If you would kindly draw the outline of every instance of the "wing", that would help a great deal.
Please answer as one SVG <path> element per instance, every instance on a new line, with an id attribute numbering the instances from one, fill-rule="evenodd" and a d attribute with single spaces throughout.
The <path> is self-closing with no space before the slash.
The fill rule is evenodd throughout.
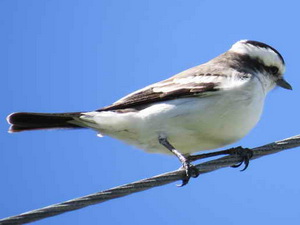
<path id="1" fill-rule="evenodd" d="M 252 78 L 251 74 L 246 75 L 238 72 L 236 70 L 230 69 L 229 74 L 231 75 L 222 74 L 222 69 L 212 71 L 212 73 L 206 70 L 204 64 L 184 71 L 168 79 L 151 85 L 130 94 L 124 97 L 111 105 L 98 110 L 96 111 L 120 110 L 132 108 L 139 108 L 152 103 L 187 97 L 204 97 L 212 95 L 219 94 L 224 91 L 234 88 L 238 88 L 248 82 Z"/>

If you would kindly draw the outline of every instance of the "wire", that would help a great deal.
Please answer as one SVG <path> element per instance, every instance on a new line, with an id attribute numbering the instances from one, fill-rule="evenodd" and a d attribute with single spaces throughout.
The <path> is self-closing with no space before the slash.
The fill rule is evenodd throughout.
<path id="1" fill-rule="evenodd" d="M 71 211 L 117 198 L 129 195 L 131 194 L 167 184 L 183 179 L 185 175 L 185 170 L 177 170 L 131 183 L 116 187 L 110 189 L 60 203 L 56 204 L 10 217 L 5 218 L 0 220 L 0 225 L 15 224 L 23 224 L 39 220 Z M 300 146 L 300 134 L 289 138 L 278 141 L 259 147 L 253 148 L 253 156 L 251 160 L 259 158 L 263 156 L 276 153 L 288 149 Z M 211 172 L 222 168 L 231 166 L 239 163 L 240 159 L 238 156 L 232 155 L 209 161 L 196 165 L 197 168 L 200 174 Z"/>

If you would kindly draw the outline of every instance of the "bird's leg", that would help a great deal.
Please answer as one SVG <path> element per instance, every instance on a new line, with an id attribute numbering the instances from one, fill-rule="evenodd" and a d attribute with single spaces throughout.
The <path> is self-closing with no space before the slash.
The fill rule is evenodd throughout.
<path id="1" fill-rule="evenodd" d="M 236 155 L 240 157 L 241 158 L 241 162 L 239 164 L 231 166 L 234 167 L 238 167 L 242 165 L 244 163 L 245 165 L 243 169 L 240 171 L 242 171 L 246 170 L 249 164 L 249 162 L 253 155 L 253 151 L 247 148 L 244 148 L 240 146 L 239 147 L 231 148 L 230 149 L 216 152 L 202 154 L 196 155 L 191 155 L 187 158 L 190 162 L 210 157 L 222 155 Z"/>
<path id="2" fill-rule="evenodd" d="M 186 185 L 191 177 L 197 177 L 199 174 L 199 172 L 197 168 L 191 164 L 190 165 L 190 160 L 177 150 L 170 144 L 166 137 L 160 136 L 158 138 L 159 143 L 165 147 L 170 151 L 179 159 L 182 164 L 182 166 L 185 170 L 186 174 L 186 177 L 182 180 L 182 184 L 178 186 L 182 186 Z"/>

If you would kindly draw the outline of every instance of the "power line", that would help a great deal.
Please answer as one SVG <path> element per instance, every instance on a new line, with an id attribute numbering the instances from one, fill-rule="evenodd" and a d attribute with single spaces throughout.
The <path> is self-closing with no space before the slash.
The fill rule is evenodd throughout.
<path id="1" fill-rule="evenodd" d="M 129 195 L 131 194 L 167 184 L 180 180 L 185 176 L 185 170 L 177 170 L 134 182 L 129 184 L 123 185 L 75 199 L 34 210 L 14 216 L 5 218 L 0 220 L 0 225 L 15 224 L 22 224 L 31 222 L 75 210 L 95 204 L 101 203 L 109 200 Z M 288 149 L 300 146 L 300 134 L 289 138 L 278 141 L 259 147 L 253 148 L 253 156 L 251 160 L 259 158 L 263 156 L 276 153 Z M 196 165 L 197 168 L 201 174 L 210 172 L 239 163 L 240 159 L 238 156 L 232 155 L 209 161 Z"/>

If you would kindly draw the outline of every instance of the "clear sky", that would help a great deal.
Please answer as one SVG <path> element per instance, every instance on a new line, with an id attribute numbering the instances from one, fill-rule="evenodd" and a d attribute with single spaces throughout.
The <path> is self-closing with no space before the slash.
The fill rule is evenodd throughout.
<path id="1" fill-rule="evenodd" d="M 118 0 L 0 0 L 0 97 L 1 101 L 0 174 L 0 218 L 6 217 L 92 193 L 176 169 L 181 165 L 175 157 L 146 153 L 108 137 L 98 138 L 95 132 L 88 130 L 64 131 L 39 131 L 8 134 L 5 118 L 9 113 L 18 111 L 55 112 L 89 111 L 108 105 L 134 90 L 168 77 L 190 67 L 203 63 L 225 51 L 235 42 L 241 39 L 252 39 L 270 44 L 281 52 L 287 64 L 286 78 L 294 87 L 293 92 L 277 88 L 269 94 L 261 121 L 251 133 L 233 146 L 255 147 L 300 133 L 299 118 L 300 75 L 298 70 L 300 49 L 299 14 L 300 1 L 267 1 L 255 0 L 249 1 L 231 0 L 227 1 L 177 0 Z M 187 224 L 244 224 L 300 224 L 300 194 L 299 167 L 300 149 L 294 149 L 253 161 L 245 172 L 230 168 L 204 175 L 192 180 L 186 187 L 178 188 L 175 183 L 40 221 L 36 224 Z"/>

